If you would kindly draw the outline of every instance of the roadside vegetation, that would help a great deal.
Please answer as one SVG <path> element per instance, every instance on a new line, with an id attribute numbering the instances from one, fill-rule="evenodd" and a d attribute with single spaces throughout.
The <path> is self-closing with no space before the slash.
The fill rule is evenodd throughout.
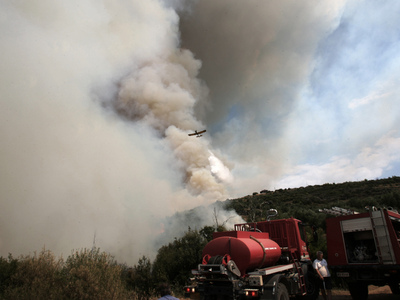
<path id="1" fill-rule="evenodd" d="M 177 238 L 160 248 L 154 261 L 143 255 L 134 266 L 119 263 L 109 254 L 96 249 L 85 249 L 74 251 L 65 259 L 55 257 L 51 250 L 43 249 L 40 253 L 16 258 L 11 254 L 7 257 L 0 257 L 0 299 L 133 299 L 137 300 L 148 299 L 157 299 L 156 288 L 159 283 L 166 282 L 170 284 L 176 296 L 182 296 L 182 288 L 187 282 L 192 270 L 201 262 L 201 252 L 206 243 L 211 239 L 212 233 L 218 227 L 218 231 L 224 230 L 223 226 L 215 226 L 210 225 L 198 230 L 188 229 L 184 236 Z M 313 239 L 311 230 L 308 234 L 310 253 L 313 258 L 318 249 L 326 253 L 325 218 L 330 216 L 320 212 L 319 209 L 330 208 L 335 206 L 361 212 L 370 206 L 400 210 L 400 177 L 393 177 L 385 179 L 335 184 L 328 184 L 292 189 L 282 189 L 274 191 L 265 190 L 237 199 L 229 199 L 224 202 L 225 208 L 234 210 L 248 222 L 253 222 L 265 220 L 269 209 L 278 209 L 279 215 L 275 218 L 288 218 L 293 217 L 301 220 L 306 224 L 316 226 L 319 237 L 317 241 Z"/>

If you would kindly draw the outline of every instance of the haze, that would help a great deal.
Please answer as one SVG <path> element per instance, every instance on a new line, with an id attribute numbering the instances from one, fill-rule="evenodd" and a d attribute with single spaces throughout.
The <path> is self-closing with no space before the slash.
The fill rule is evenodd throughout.
<path id="1" fill-rule="evenodd" d="M 142 255 L 154 255 L 156 241 L 169 225 L 165 220 L 177 212 L 262 190 L 378 178 L 399 175 L 400 138 L 399 125 L 399 40 L 398 36 L 400 5 L 397 1 L 232 1 L 74 1 L 0 1 L 1 60 L 0 65 L 0 191 L 0 256 L 26 254 L 46 248 L 66 256 L 73 250 L 92 246 L 95 237 L 96 246 L 115 255 L 118 260 L 133 264 Z M 191 228 L 212 224 L 212 211 L 202 210 L 200 221 Z M 207 129 L 202 138 L 189 137 L 187 133 Z M 234 213 L 221 211 L 219 217 L 225 220 Z M 186 229 L 187 224 L 173 224 L 173 228 Z M 242 221 L 237 215 L 231 222 Z"/>

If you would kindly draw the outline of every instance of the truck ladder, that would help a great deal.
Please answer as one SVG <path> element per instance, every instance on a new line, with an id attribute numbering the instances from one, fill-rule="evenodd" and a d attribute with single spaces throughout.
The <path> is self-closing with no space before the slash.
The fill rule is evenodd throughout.
<path id="1" fill-rule="evenodd" d="M 302 267 L 301 268 L 301 263 L 294 257 L 293 253 L 291 253 L 292 259 L 294 263 L 295 268 L 296 268 L 299 280 L 298 283 L 302 295 L 306 295 L 307 294 L 307 290 L 306 285 L 305 278 Z"/>
<path id="2" fill-rule="evenodd" d="M 388 232 L 383 210 L 379 210 L 375 211 L 370 211 L 371 223 L 374 234 L 374 238 L 376 243 L 378 255 L 380 263 L 385 264 L 395 264 L 394 256 L 389 234 Z"/>

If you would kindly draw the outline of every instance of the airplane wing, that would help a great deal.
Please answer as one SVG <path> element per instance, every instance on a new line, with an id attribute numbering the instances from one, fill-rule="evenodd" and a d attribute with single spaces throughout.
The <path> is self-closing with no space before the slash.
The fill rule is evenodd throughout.
<path id="1" fill-rule="evenodd" d="M 192 136 L 197 135 L 197 137 L 201 136 L 202 132 L 203 133 L 207 131 L 205 130 L 198 132 L 197 130 L 193 133 L 191 133 L 187 135 Z"/>

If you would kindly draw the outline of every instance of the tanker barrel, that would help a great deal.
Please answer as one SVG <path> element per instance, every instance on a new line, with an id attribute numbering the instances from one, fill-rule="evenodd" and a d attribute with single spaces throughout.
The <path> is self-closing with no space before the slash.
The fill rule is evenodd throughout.
<path id="1" fill-rule="evenodd" d="M 215 238 L 206 245 L 203 251 L 203 258 L 207 257 L 211 258 L 217 256 L 224 257 L 226 260 L 212 260 L 215 263 L 221 262 L 226 265 L 233 260 L 242 277 L 248 271 L 274 265 L 279 259 L 281 255 L 281 248 L 276 242 L 268 238 L 269 237 L 268 233 L 250 232 L 246 231 L 240 232 L 233 231 L 224 233 L 226 235 Z M 207 263 L 211 263 L 209 258 Z"/>

